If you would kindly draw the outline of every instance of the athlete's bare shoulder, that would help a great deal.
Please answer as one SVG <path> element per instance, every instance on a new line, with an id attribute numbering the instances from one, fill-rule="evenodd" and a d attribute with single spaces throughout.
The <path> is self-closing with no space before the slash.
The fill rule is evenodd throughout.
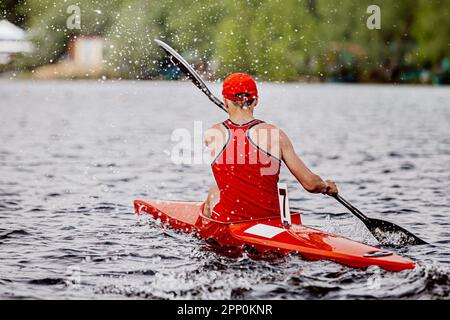
<path id="1" fill-rule="evenodd" d="M 223 140 L 227 133 L 222 123 L 218 123 L 213 125 L 205 131 L 204 137 L 205 141 L 205 144 L 208 145 L 212 142 L 216 140 Z"/>
<path id="2" fill-rule="evenodd" d="M 265 122 L 261 122 L 254 125 L 250 127 L 249 133 L 251 138 L 256 140 L 258 136 L 262 134 L 263 135 L 270 134 L 272 131 L 272 134 L 276 132 L 276 131 L 280 129 L 275 125 L 270 123 Z"/>
<path id="3" fill-rule="evenodd" d="M 213 125 L 212 124 L 211 128 L 222 129 L 224 128 L 223 123 L 217 123 Z"/>
<path id="4" fill-rule="evenodd" d="M 265 134 L 270 133 L 274 136 L 278 135 L 281 139 L 281 135 L 285 135 L 283 131 L 277 126 L 273 124 L 265 122 L 261 122 L 251 128 L 251 132 L 250 133 L 252 137 L 257 135 L 261 132 L 265 131 Z"/>
<path id="5" fill-rule="evenodd" d="M 292 144 L 288 136 L 282 129 L 275 125 L 270 123 L 265 122 L 261 122 L 253 128 L 256 130 L 250 132 L 251 139 L 258 140 L 258 135 L 262 134 L 263 136 L 268 134 L 271 138 L 273 144 L 275 144 L 283 149 L 292 147 Z"/>
<path id="6" fill-rule="evenodd" d="M 226 133 L 227 131 L 226 127 L 222 124 L 224 123 L 218 123 L 213 125 L 205 131 L 207 132 L 205 133 L 213 134 L 215 135 L 219 133 Z"/>
<path id="7" fill-rule="evenodd" d="M 253 128 L 258 129 L 273 129 L 278 130 L 279 128 L 275 125 L 270 123 L 264 122 L 260 122 L 262 123 L 259 123 Z"/>
<path id="8" fill-rule="evenodd" d="M 269 153 L 275 157 L 275 158 L 280 159 L 281 151 L 280 146 L 282 138 L 285 134 L 279 127 L 271 123 L 261 122 L 254 126 L 250 131 L 250 139 L 261 149 Z"/>

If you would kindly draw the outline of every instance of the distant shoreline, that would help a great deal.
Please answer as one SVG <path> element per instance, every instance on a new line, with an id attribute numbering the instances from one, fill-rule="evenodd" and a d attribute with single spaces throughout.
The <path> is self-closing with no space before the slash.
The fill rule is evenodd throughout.
<path id="1" fill-rule="evenodd" d="M 23 77 L 19 75 L 14 77 L 10 76 L 5 76 L 5 74 L 0 74 L 0 83 L 21 83 L 71 83 L 75 82 L 82 83 L 86 82 L 103 84 L 107 85 L 112 84 L 126 83 L 130 84 L 147 83 L 159 84 L 157 83 L 174 84 L 186 84 L 190 86 L 192 85 L 190 82 L 182 79 L 118 79 L 114 78 L 100 79 L 91 78 L 57 79 L 38 79 L 30 77 Z M 423 88 L 447 88 L 449 85 L 442 84 L 420 83 L 416 83 L 376 82 L 336 82 L 330 81 L 316 82 L 294 81 L 271 81 L 261 80 L 257 82 L 261 85 L 286 85 L 291 86 L 295 85 L 302 86 L 324 86 L 349 87 L 353 86 L 366 87 L 399 87 L 406 88 L 410 87 Z M 220 85 L 222 81 L 221 79 L 212 81 L 210 80 L 205 82 L 214 85 Z"/>

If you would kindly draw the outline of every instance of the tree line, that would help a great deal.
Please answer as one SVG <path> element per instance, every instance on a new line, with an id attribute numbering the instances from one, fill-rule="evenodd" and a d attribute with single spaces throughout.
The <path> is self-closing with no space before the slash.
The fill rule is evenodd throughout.
<path id="1" fill-rule="evenodd" d="M 105 38 L 105 66 L 109 73 L 118 77 L 140 79 L 157 77 L 167 69 L 169 65 L 153 39 L 160 38 L 169 43 L 212 78 L 221 78 L 231 72 L 240 71 L 251 73 L 260 79 L 269 81 L 326 80 L 346 81 L 415 82 L 428 75 L 445 74 L 450 54 L 450 43 L 448 33 L 450 29 L 450 0 L 223 0 L 219 1 L 201 0 L 166 0 L 162 1 L 142 0 L 69 1 L 43 0 L 3 0 L 0 9 L 0 15 L 30 30 L 36 49 L 32 56 L 16 60 L 17 67 L 27 70 L 56 61 L 66 54 L 69 40 L 77 35 L 98 34 Z M 380 7 L 381 18 L 380 29 L 369 29 L 366 22 L 370 15 L 366 10 L 371 4 Z M 69 15 L 67 7 L 74 4 L 80 8 L 81 29 L 71 29 L 66 26 Z"/>

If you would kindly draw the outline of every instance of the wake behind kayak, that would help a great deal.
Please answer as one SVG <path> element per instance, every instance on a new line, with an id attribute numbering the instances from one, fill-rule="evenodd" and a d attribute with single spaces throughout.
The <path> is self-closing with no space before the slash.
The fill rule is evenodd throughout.
<path id="1" fill-rule="evenodd" d="M 271 218 L 258 219 L 233 223 L 224 223 L 216 221 L 202 215 L 202 202 L 159 201 L 147 200 L 134 200 L 135 211 L 138 215 L 146 213 L 175 229 L 188 233 L 196 233 L 203 239 L 207 240 L 211 239 L 225 247 L 239 247 L 250 246 L 260 252 L 276 252 L 284 255 L 295 253 L 308 260 L 330 260 L 350 267 L 365 268 L 372 266 L 377 266 L 389 271 L 400 271 L 415 268 L 415 263 L 408 259 L 388 251 L 309 227 L 303 225 L 301 219 L 301 212 L 292 212 L 292 225 L 288 226 L 282 224 L 278 215 Z"/>

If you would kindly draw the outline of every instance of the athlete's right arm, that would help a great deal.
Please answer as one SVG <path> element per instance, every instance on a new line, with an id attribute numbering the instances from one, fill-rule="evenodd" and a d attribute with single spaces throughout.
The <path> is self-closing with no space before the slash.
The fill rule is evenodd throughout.
<path id="1" fill-rule="evenodd" d="M 280 144 L 281 158 L 291 172 L 303 187 L 306 191 L 313 193 L 320 193 L 332 195 L 338 193 L 338 190 L 334 181 L 328 180 L 324 181 L 321 177 L 315 174 L 308 168 L 295 151 L 291 141 L 287 135 L 280 129 Z"/>

